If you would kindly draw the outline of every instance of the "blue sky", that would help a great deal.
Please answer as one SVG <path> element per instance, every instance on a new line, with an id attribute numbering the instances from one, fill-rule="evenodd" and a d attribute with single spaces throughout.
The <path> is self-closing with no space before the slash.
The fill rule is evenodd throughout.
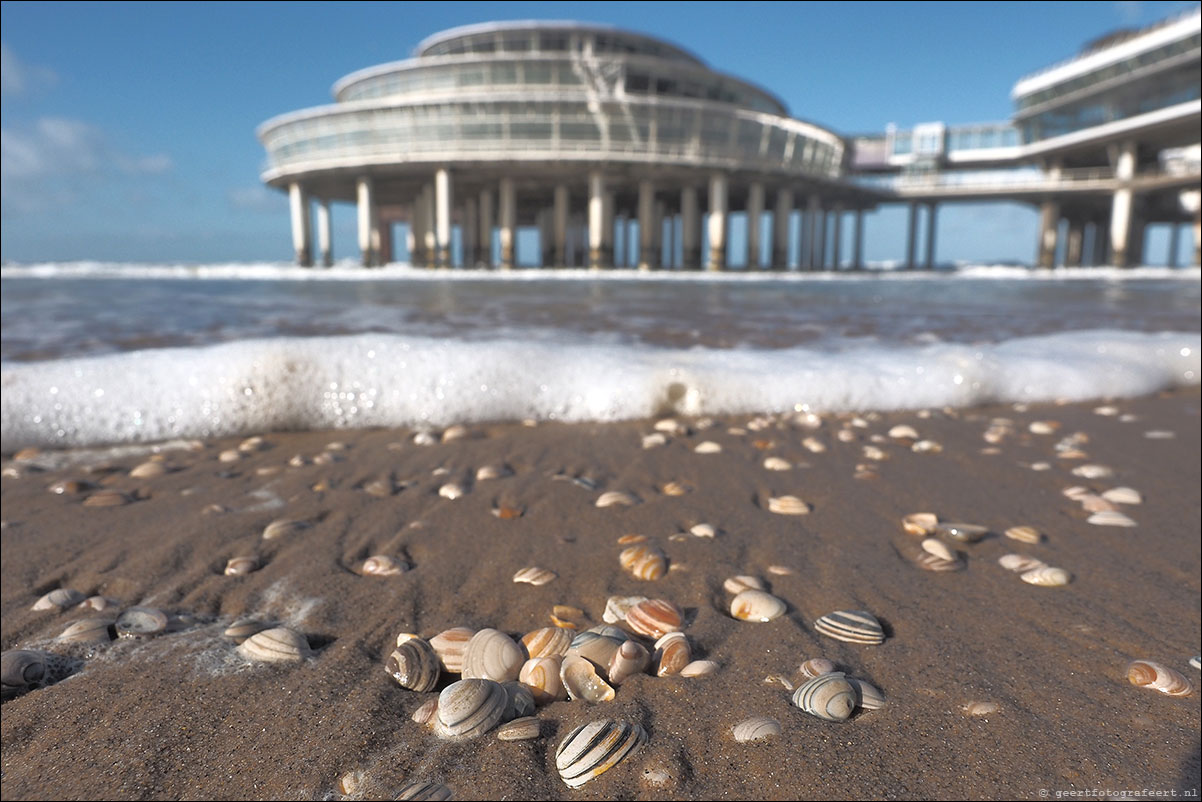
<path id="1" fill-rule="evenodd" d="M 451 26 L 497 19 L 576 19 L 616 24 L 674 41 L 720 69 L 763 86 L 781 98 L 795 115 L 845 134 L 881 131 L 890 121 L 904 127 L 929 120 L 963 123 L 1008 119 L 1010 89 L 1020 76 L 1073 55 L 1085 41 L 1120 27 L 1145 25 L 1195 4 L 1188 2 L 916 3 L 494 3 L 4 3 L 0 8 L 3 49 L 3 199 L 0 256 L 6 261 L 74 260 L 189 261 L 287 260 L 291 251 L 286 200 L 257 181 L 265 153 L 253 135 L 257 125 L 276 114 L 330 102 L 330 87 L 339 77 L 363 67 L 407 57 L 420 39 Z M 940 212 L 939 259 L 1032 259 L 1036 215 L 1016 204 L 948 207 Z M 904 252 L 903 214 L 894 207 L 872 214 L 867 223 L 866 258 L 900 258 Z M 338 258 L 355 257 L 353 208 L 335 206 L 335 250 Z M 1149 238 L 1149 261 L 1163 260 L 1168 232 L 1155 230 Z"/>

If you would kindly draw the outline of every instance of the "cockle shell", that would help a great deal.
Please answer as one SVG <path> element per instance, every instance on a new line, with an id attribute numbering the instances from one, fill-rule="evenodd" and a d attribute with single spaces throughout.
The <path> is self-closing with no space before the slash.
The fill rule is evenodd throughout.
<path id="1" fill-rule="evenodd" d="M 1086 494 L 1080 496 L 1075 499 L 1081 505 L 1082 509 L 1088 512 L 1104 512 L 1118 510 L 1117 505 L 1095 494 Z"/>
<path id="2" fill-rule="evenodd" d="M 470 433 L 467 427 L 461 424 L 453 424 L 443 431 L 441 438 L 441 442 L 446 443 L 467 437 Z"/>
<path id="3" fill-rule="evenodd" d="M 874 616 L 865 611 L 837 611 L 821 617 L 815 621 L 814 628 L 819 632 L 841 641 L 877 645 L 884 642 L 885 636 L 883 628 Z"/>
<path id="4" fill-rule="evenodd" d="M 466 492 L 462 485 L 453 482 L 442 485 L 439 489 L 438 493 L 441 497 L 453 500 L 463 496 Z"/>
<path id="5" fill-rule="evenodd" d="M 856 708 L 856 692 L 842 673 L 836 672 L 811 679 L 796 689 L 791 698 L 792 704 L 805 712 L 825 720 L 840 721 L 848 719 Z"/>
<path id="6" fill-rule="evenodd" d="M 403 687 L 418 692 L 425 692 L 433 690 L 439 680 L 440 672 L 440 664 L 438 656 L 429 642 L 413 636 L 397 646 L 386 661 L 385 670 Z"/>
<path id="7" fill-rule="evenodd" d="M 1006 537 L 1025 543 L 1032 544 L 1038 544 L 1042 539 L 1041 533 L 1033 527 L 1024 525 L 1007 528 L 1004 533 Z"/>
<path id="8" fill-rule="evenodd" d="M 911 426 L 904 424 L 900 424 L 892 427 L 888 432 L 888 437 L 896 439 L 904 439 L 917 440 L 920 434 Z"/>
<path id="9" fill-rule="evenodd" d="M 415 445 L 427 446 L 436 444 L 438 440 L 432 432 L 424 430 L 415 433 L 412 439 Z"/>
<path id="10" fill-rule="evenodd" d="M 687 432 L 687 427 L 685 427 L 674 419 L 670 418 L 666 418 L 655 421 L 653 428 L 657 431 L 673 434 L 682 434 Z"/>
<path id="11" fill-rule="evenodd" d="M 1026 571 L 1019 577 L 1025 582 L 1041 586 L 1051 587 L 1067 585 L 1071 580 L 1073 575 L 1063 569 L 1049 566 L 1045 566 Z"/>
<path id="12" fill-rule="evenodd" d="M 1144 660 L 1136 660 L 1129 665 L 1127 671 L 1128 680 L 1135 685 L 1152 689 L 1171 696 L 1188 696 L 1193 690 L 1192 683 L 1180 673 L 1173 669 L 1156 662 Z"/>
<path id="13" fill-rule="evenodd" d="M 114 625 L 118 638 L 137 639 L 151 637 L 160 634 L 166 630 L 168 623 L 168 616 L 162 611 L 154 608 L 144 607 L 131 607 L 124 611 L 117 619 Z"/>
<path id="14" fill-rule="evenodd" d="M 961 570 L 965 567 L 964 563 L 959 559 L 946 560 L 930 552 L 924 551 L 918 555 L 915 559 L 916 564 L 924 570 L 935 572 L 949 572 Z"/>
<path id="15" fill-rule="evenodd" d="M 940 523 L 935 526 L 936 533 L 956 541 L 970 543 L 980 541 L 988 532 L 988 528 L 983 526 L 963 523 Z"/>
<path id="16" fill-rule="evenodd" d="M 528 740 L 540 737 L 541 731 L 541 724 L 538 718 L 531 716 L 524 716 L 513 720 L 499 727 L 495 735 L 499 740 L 506 741 Z"/>
<path id="17" fill-rule="evenodd" d="M 495 629 L 488 628 L 476 632 L 466 646 L 463 656 L 462 674 L 464 678 L 480 678 L 503 682 L 517 679 L 526 657 L 524 650 L 507 635 Z"/>
<path id="18" fill-rule="evenodd" d="M 781 471 L 791 470 L 793 466 L 789 461 L 777 456 L 769 456 L 763 461 L 763 466 L 766 470 Z"/>
<path id="19" fill-rule="evenodd" d="M 657 676 L 663 677 L 679 673 L 692 659 L 691 648 L 685 635 L 681 632 L 670 632 L 659 638 L 655 644 L 654 664 Z"/>
<path id="20" fill-rule="evenodd" d="M 812 453 L 822 453 L 826 451 L 826 445 L 819 439 L 813 436 L 804 438 L 801 442 L 802 446 Z"/>
<path id="21" fill-rule="evenodd" d="M 366 559 L 361 568 L 361 573 L 365 576 L 374 576 L 383 577 L 396 576 L 406 572 L 409 568 L 407 563 L 387 555 L 375 555 Z"/>
<path id="22" fill-rule="evenodd" d="M 616 542 L 620 545 L 630 545 L 647 541 L 647 536 L 641 534 L 629 533 L 618 537 Z"/>
<path id="23" fill-rule="evenodd" d="M 611 596 L 607 599 L 605 611 L 602 616 L 603 621 L 610 624 L 617 624 L 625 621 L 628 611 L 637 604 L 647 600 L 647 596 Z"/>
<path id="24" fill-rule="evenodd" d="M 823 658 L 813 658 L 805 661 L 800 664 L 799 669 L 802 674 L 810 679 L 827 674 L 835 672 L 837 668 L 836 664 L 831 660 Z"/>
<path id="25" fill-rule="evenodd" d="M 536 586 L 544 585 L 552 581 L 558 577 L 556 573 L 547 569 L 535 566 L 531 566 L 520 570 L 513 577 L 513 583 L 524 583 Z"/>
<path id="26" fill-rule="evenodd" d="M 779 497 L 769 497 L 767 506 L 770 512 L 785 515 L 802 515 L 810 513 L 810 506 L 805 502 L 795 496 L 788 495 Z"/>
<path id="27" fill-rule="evenodd" d="M 903 529 L 906 533 L 917 536 L 925 536 L 933 532 L 938 522 L 937 516 L 932 513 L 919 512 L 907 515 L 903 517 L 902 522 Z"/>
<path id="28" fill-rule="evenodd" d="M 245 452 L 251 452 L 264 450 L 269 447 L 263 437 L 259 436 L 252 436 L 243 440 L 238 446 L 238 450 Z"/>
<path id="29" fill-rule="evenodd" d="M 41 688 L 63 679 L 71 673 L 72 662 L 67 658 L 40 650 L 5 650 L 0 657 L 0 700 L 6 701 L 29 691 Z"/>
<path id="30" fill-rule="evenodd" d="M 1047 567 L 1046 563 L 1035 558 L 1024 555 L 1014 554 L 1006 554 L 998 559 L 998 564 L 1007 570 L 1019 573 L 1024 573 L 1030 571 Z"/>
<path id="31" fill-rule="evenodd" d="M 614 685 L 619 685 L 626 679 L 645 670 L 651 659 L 651 655 L 643 645 L 631 639 L 623 642 L 613 655 L 608 665 L 607 675 L 610 683 Z"/>
<path id="32" fill-rule="evenodd" d="M 550 656 L 546 657 L 533 657 L 524 664 L 519 675 L 519 681 L 529 687 L 535 703 L 541 705 L 567 698 L 567 692 L 562 683 L 560 674 L 562 661 L 561 656 Z"/>
<path id="33" fill-rule="evenodd" d="M 259 567 L 258 560 L 253 557 L 242 556 L 232 558 L 228 561 L 223 573 L 228 576 L 239 576 L 249 574 Z"/>
<path id="34" fill-rule="evenodd" d="M 411 714 L 411 720 L 419 724 L 432 726 L 434 725 L 438 704 L 438 698 L 434 697 L 426 700 Z"/>
<path id="35" fill-rule="evenodd" d="M 595 502 L 595 506 L 599 508 L 614 506 L 632 506 L 638 503 L 638 499 L 631 494 L 621 491 L 607 491 L 600 496 Z"/>
<path id="36" fill-rule="evenodd" d="M 883 693 L 874 686 L 863 680 L 845 675 L 845 678 L 855 691 L 857 707 L 864 710 L 876 710 L 884 707 L 885 701 Z"/>
<path id="37" fill-rule="evenodd" d="M 530 658 L 557 657 L 561 658 L 566 655 L 573 641 L 572 631 L 559 627 L 544 627 L 528 633 L 522 637 L 521 642 L 526 649 Z"/>
<path id="38" fill-rule="evenodd" d="M 450 684 L 440 694 L 438 700 L 436 731 L 439 736 L 445 738 L 469 738 L 484 734 L 500 723 L 509 704 L 508 695 L 500 683 L 481 678 L 468 678 Z"/>
<path id="39" fill-rule="evenodd" d="M 441 632 L 429 640 L 430 644 L 438 656 L 442 668 L 449 673 L 461 673 L 463 669 L 464 653 L 468 643 L 475 634 L 475 630 L 464 627 L 456 627 Z"/>
<path id="40" fill-rule="evenodd" d="M 637 633 L 652 638 L 659 638 L 668 633 L 680 630 L 683 625 L 683 612 L 673 603 L 660 599 L 651 599 L 640 602 L 629 609 L 626 615 L 626 623 Z"/>
<path id="41" fill-rule="evenodd" d="M 166 465 L 158 461 L 147 461 L 131 469 L 129 476 L 135 478 L 152 478 L 164 475 L 168 470 Z"/>
<path id="42" fill-rule="evenodd" d="M 976 717 L 982 717 L 992 715 L 1000 711 L 1000 707 L 997 703 L 985 701 L 973 701 L 962 705 L 961 709 L 966 715 Z"/>
<path id="43" fill-rule="evenodd" d="M 742 721 L 732 726 L 731 731 L 735 740 L 740 743 L 744 743 L 767 739 L 782 734 L 781 725 L 774 719 L 768 717 L 756 716 Z"/>
<path id="44" fill-rule="evenodd" d="M 1115 487 L 1101 493 L 1101 497 L 1106 500 L 1117 504 L 1136 505 L 1142 503 L 1142 495 L 1136 490 L 1129 487 Z"/>
<path id="45" fill-rule="evenodd" d="M 691 678 L 705 676 L 714 673 L 718 670 L 719 666 L 717 662 L 709 660 L 694 660 L 683 667 L 679 673 L 681 677 Z"/>
<path id="46" fill-rule="evenodd" d="M 430 802 L 444 802 L 454 798 L 452 789 L 440 783 L 428 782 L 414 782 L 408 784 L 401 789 L 394 798 L 398 800 L 420 800 Z"/>
<path id="47" fill-rule="evenodd" d="M 737 594 L 749 589 L 765 591 L 767 589 L 763 581 L 756 577 L 747 575 L 738 575 L 725 579 L 723 587 L 727 592 Z"/>
<path id="48" fill-rule="evenodd" d="M 1028 426 L 1028 430 L 1035 434 L 1045 435 L 1054 433 L 1060 427 L 1060 423 L 1056 421 L 1033 421 Z"/>
<path id="49" fill-rule="evenodd" d="M 719 443 L 712 441 L 703 441 L 694 448 L 694 452 L 698 454 L 712 454 L 721 453 L 722 447 Z"/>
<path id="50" fill-rule="evenodd" d="M 233 641 L 237 644 L 240 644 L 250 637 L 266 629 L 271 628 L 271 625 L 256 620 L 244 619 L 235 622 L 228 627 L 223 632 L 223 636 Z"/>
<path id="51" fill-rule="evenodd" d="M 767 622 L 779 617 L 787 611 L 787 606 L 784 601 L 764 591 L 753 589 L 742 590 L 732 601 L 730 609 L 732 617 L 743 621 L 760 622 Z"/>
<path id="52" fill-rule="evenodd" d="M 612 701 L 615 697 L 615 690 L 598 675 L 594 666 L 590 661 L 577 655 L 570 654 L 562 660 L 560 679 L 570 698 L 574 700 L 581 699 L 593 703 Z"/>
<path id="53" fill-rule="evenodd" d="M 1100 511 L 1095 513 L 1088 518 L 1088 523 L 1096 525 L 1128 527 L 1133 527 L 1138 524 L 1128 516 L 1120 512 L 1114 511 Z"/>
<path id="54" fill-rule="evenodd" d="M 685 495 L 690 492 L 692 488 L 688 484 L 677 481 L 670 481 L 661 486 L 660 490 L 664 495 L 672 497 L 677 497 Z"/>
<path id="55" fill-rule="evenodd" d="M 626 571 L 636 578 L 648 581 L 658 580 L 666 573 L 667 565 L 666 558 L 662 551 L 654 547 L 640 544 L 626 548 L 619 554 L 619 562 Z"/>
<path id="56" fill-rule="evenodd" d="M 849 443 L 855 441 L 858 436 L 852 429 L 843 428 L 836 432 L 836 437 L 840 442 Z"/>
<path id="57" fill-rule="evenodd" d="M 237 647 L 240 654 L 250 659 L 266 662 L 300 662 L 312 654 L 307 639 L 302 635 L 286 628 L 280 627 L 262 631 L 248 638 Z"/>
<path id="58" fill-rule="evenodd" d="M 38 599 L 30 609 L 37 611 L 52 610 L 60 611 L 68 607 L 78 604 L 85 599 L 84 594 L 73 589 L 65 588 L 60 588 L 49 592 Z"/>
<path id="59" fill-rule="evenodd" d="M 953 562 L 958 561 L 958 556 L 946 544 L 934 538 L 928 538 L 923 541 L 921 545 L 924 551 L 944 561 Z"/>
<path id="60" fill-rule="evenodd" d="M 643 436 L 641 441 L 643 449 L 650 449 L 667 444 L 667 438 L 662 432 L 656 432 Z"/>
<path id="61" fill-rule="evenodd" d="M 308 523 L 303 521 L 284 519 L 279 519 L 268 524 L 263 531 L 262 535 L 263 539 L 268 540 L 294 534 L 303 530 L 308 527 Z"/>
<path id="62" fill-rule="evenodd" d="M 863 454 L 866 459 L 877 461 L 884 461 L 889 459 L 889 454 L 877 446 L 871 445 L 865 445 L 862 449 Z"/>
<path id="63" fill-rule="evenodd" d="M 913 443 L 910 450 L 915 453 L 928 453 L 937 454 L 943 452 L 943 446 L 938 442 L 933 440 L 925 439 Z"/>
<path id="64" fill-rule="evenodd" d="M 116 490 L 110 489 L 98 491 L 85 498 L 82 504 L 89 507 L 110 507 L 121 506 L 127 504 L 131 501 L 130 497 Z"/>
<path id="65" fill-rule="evenodd" d="M 112 640 L 109 630 L 115 620 L 107 618 L 96 618 L 78 621 L 70 625 L 58 636 L 57 640 L 65 642 L 88 643 L 106 643 Z"/>
<path id="66" fill-rule="evenodd" d="M 578 788 L 616 765 L 631 754 L 648 739 L 641 725 L 609 720 L 599 720 L 574 728 L 562 741 L 556 751 L 556 767 L 563 781 L 571 788 Z"/>
<path id="67" fill-rule="evenodd" d="M 629 636 L 619 628 L 608 625 L 603 625 L 580 633 L 573 639 L 568 655 L 576 655 L 589 660 L 599 667 L 606 667 L 624 642 L 628 640 Z"/>

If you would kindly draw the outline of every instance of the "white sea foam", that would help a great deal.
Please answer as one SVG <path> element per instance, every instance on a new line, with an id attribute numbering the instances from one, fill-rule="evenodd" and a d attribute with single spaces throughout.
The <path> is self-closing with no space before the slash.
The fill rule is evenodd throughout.
<path id="1" fill-rule="evenodd" d="M 988 402 L 1135 396 L 1200 381 L 1202 336 L 1186 332 L 1153 333 L 1095 330 L 1011 339 L 987 345 L 937 343 L 894 347 L 864 343 L 818 349 L 674 349 L 577 341 L 556 344 L 518 339 L 470 342 L 385 334 L 255 340 L 192 348 L 157 349 L 3 367 L 0 418 L 4 450 L 30 445 L 76 446 L 299 429 L 414 425 L 493 420 L 607 421 L 638 418 L 663 412 L 692 415 L 790 410 L 801 404 L 820 411 L 965 406 Z"/>

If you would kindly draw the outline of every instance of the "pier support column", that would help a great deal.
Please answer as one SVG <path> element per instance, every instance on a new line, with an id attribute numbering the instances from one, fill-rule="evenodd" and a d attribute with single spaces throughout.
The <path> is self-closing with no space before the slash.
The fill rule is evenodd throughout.
<path id="1" fill-rule="evenodd" d="M 1194 212 L 1192 225 L 1193 235 L 1193 253 L 1192 266 L 1197 267 L 1202 266 L 1202 210 L 1196 208 Z"/>
<path id="2" fill-rule="evenodd" d="M 423 229 L 424 247 L 424 256 L 425 266 L 431 268 L 436 267 L 438 263 L 437 256 L 437 249 L 438 245 L 436 228 L 437 222 L 434 186 L 431 182 L 422 186 L 421 202 L 424 225 Z"/>
<path id="3" fill-rule="evenodd" d="M 615 197 L 612 191 L 607 190 L 603 193 L 602 200 L 601 260 L 603 266 L 611 267 L 615 265 Z M 627 233 L 623 229 L 623 237 Z"/>
<path id="4" fill-rule="evenodd" d="M 479 228 L 477 198 L 469 198 L 464 201 L 463 218 L 461 225 L 461 246 L 462 250 L 461 263 L 462 268 L 470 268 L 476 265 L 479 259 L 479 251 L 478 232 Z"/>
<path id="5" fill-rule="evenodd" d="M 638 191 L 638 220 L 639 230 L 638 269 L 644 271 L 649 270 L 656 266 L 657 260 L 654 251 L 654 220 L 655 216 L 654 211 L 655 199 L 654 186 L 650 180 L 643 179 L 639 182 Z"/>
<path id="6" fill-rule="evenodd" d="M 661 269 L 670 263 L 670 257 L 666 261 L 664 255 L 664 225 L 666 214 L 666 204 L 661 200 L 657 200 L 653 206 L 653 220 L 652 239 L 653 267 Z"/>
<path id="7" fill-rule="evenodd" d="M 820 271 L 825 270 L 827 266 L 828 209 L 821 207 L 818 211 L 815 219 L 816 227 L 816 233 L 815 242 L 816 252 L 814 256 L 814 269 Z"/>
<path id="8" fill-rule="evenodd" d="M 1065 258 L 1065 267 L 1080 267 L 1082 263 L 1085 231 L 1085 221 L 1080 218 L 1070 218 L 1068 224 Z"/>
<path id="9" fill-rule="evenodd" d="M 927 204 L 927 227 L 925 249 L 924 269 L 928 271 L 932 271 L 935 265 L 937 234 L 937 205 L 934 201 Z"/>
<path id="10" fill-rule="evenodd" d="M 377 222 L 377 235 L 378 243 L 377 248 L 379 255 L 379 263 L 382 265 L 390 264 L 394 259 L 393 250 L 392 221 L 382 219 Z"/>
<path id="11" fill-rule="evenodd" d="M 842 254 L 841 250 L 842 244 L 842 224 L 844 211 L 842 203 L 836 203 L 833 212 L 834 218 L 831 269 L 837 271 L 841 269 Z"/>
<path id="12" fill-rule="evenodd" d="M 493 237 L 494 215 L 494 199 L 492 191 L 485 189 L 480 192 L 479 201 L 478 266 L 486 268 L 493 268 Z"/>
<path id="13" fill-rule="evenodd" d="M 1179 254 L 1180 224 L 1175 222 L 1169 226 L 1169 235 L 1168 250 L 1166 262 L 1167 266 L 1174 269 L 1178 266 Z"/>
<path id="14" fill-rule="evenodd" d="M 855 211 L 855 216 L 853 234 L 853 249 L 852 268 L 856 270 L 863 269 L 863 230 L 864 210 L 858 207 Z"/>
<path id="15" fill-rule="evenodd" d="M 788 269 L 789 245 L 789 219 L 792 212 L 794 200 L 792 190 L 788 188 L 781 188 L 777 191 L 773 222 L 773 247 L 771 267 L 775 270 L 784 270 Z"/>
<path id="16" fill-rule="evenodd" d="M 746 263 L 747 269 L 756 270 L 761 269 L 761 225 L 765 202 L 765 190 L 762 182 L 756 181 L 751 183 L 749 187 L 746 213 L 747 219 L 747 252 Z"/>
<path id="17" fill-rule="evenodd" d="M 1110 231 L 1111 261 L 1115 266 L 1126 267 L 1132 264 L 1130 241 L 1131 236 L 1134 198 L 1132 189 L 1128 186 L 1123 186 L 1114 193 L 1111 212 Z M 1121 144 L 1114 160 L 1115 178 L 1126 183 L 1134 177 L 1136 165 L 1136 144 L 1129 141 Z"/>
<path id="18" fill-rule="evenodd" d="M 553 260 L 556 267 L 564 267 L 568 265 L 567 248 L 567 232 L 569 213 L 569 196 L 568 187 L 564 184 L 557 184 L 554 190 L 553 205 Z"/>
<path id="19" fill-rule="evenodd" d="M 1051 268 L 1055 267 L 1056 254 L 1058 242 L 1058 235 L 1060 216 L 1059 204 L 1053 200 L 1046 200 L 1042 203 L 1040 214 L 1039 245 L 1037 260 L 1037 266 L 1043 268 Z"/>
<path id="20" fill-rule="evenodd" d="M 324 198 L 319 201 L 317 218 L 318 232 L 318 246 L 322 267 L 332 267 L 332 233 L 330 204 L 329 200 Z"/>
<path id="21" fill-rule="evenodd" d="M 1142 266 L 1145 262 L 1145 236 L 1147 223 L 1140 214 L 1138 210 L 1133 212 L 1131 230 L 1128 249 L 1129 266 Z"/>
<path id="22" fill-rule="evenodd" d="M 499 239 L 500 251 L 499 268 L 503 270 L 513 269 L 515 263 L 516 247 L 516 187 L 513 179 L 507 177 L 500 180 L 499 191 Z"/>
<path id="23" fill-rule="evenodd" d="M 716 173 L 711 176 L 709 190 L 709 215 L 707 223 L 708 245 L 708 254 L 706 262 L 706 269 L 712 271 L 723 271 L 726 266 L 726 237 L 728 210 L 728 179 L 724 174 Z"/>
<path id="24" fill-rule="evenodd" d="M 916 266 L 916 252 L 918 228 L 918 202 L 911 201 L 909 204 L 907 233 L 905 270 L 913 270 Z"/>
<path id="25" fill-rule="evenodd" d="M 434 189 L 435 201 L 435 226 L 436 249 L 435 258 L 437 267 L 447 268 L 451 267 L 452 203 L 452 188 L 448 168 L 438 168 L 435 173 Z"/>
<path id="26" fill-rule="evenodd" d="M 376 214 L 372 179 L 365 176 L 357 179 L 357 216 L 358 242 L 361 254 L 361 264 L 365 267 L 374 267 L 377 263 L 377 258 L 373 248 L 373 229 L 376 219 Z"/>
<path id="27" fill-rule="evenodd" d="M 605 183 L 604 178 L 600 171 L 592 171 L 589 175 L 588 224 L 588 235 L 589 249 L 588 264 L 591 269 L 600 269 L 603 265 L 603 244 L 605 193 Z"/>
<path id="28" fill-rule="evenodd" d="M 540 267 L 549 268 L 555 261 L 555 250 L 553 238 L 553 224 L 554 212 L 553 208 L 544 208 L 539 210 L 537 218 L 539 237 L 540 259 Z"/>
<path id="29" fill-rule="evenodd" d="M 806 213 L 803 226 L 804 233 L 802 265 L 804 269 L 812 271 L 820 268 L 819 259 L 820 250 L 819 245 L 819 219 L 822 214 L 820 197 L 816 194 L 811 194 L 808 199 Z"/>
<path id="30" fill-rule="evenodd" d="M 293 246 L 297 265 L 304 267 L 311 267 L 313 263 L 312 258 L 311 243 L 309 199 L 302 186 L 298 181 L 289 185 L 289 195 Z"/>
<path id="31" fill-rule="evenodd" d="M 410 262 L 413 267 L 426 267 L 429 263 L 429 255 L 426 250 L 427 233 L 430 223 L 427 217 L 427 212 L 423 193 L 420 188 L 412 203 L 412 210 L 410 216 L 410 234 L 407 241 L 410 251 Z"/>
<path id="32" fill-rule="evenodd" d="M 689 186 L 682 188 L 681 197 L 681 216 L 682 268 L 689 270 L 696 270 L 700 268 L 700 219 L 698 193 L 696 187 Z"/>

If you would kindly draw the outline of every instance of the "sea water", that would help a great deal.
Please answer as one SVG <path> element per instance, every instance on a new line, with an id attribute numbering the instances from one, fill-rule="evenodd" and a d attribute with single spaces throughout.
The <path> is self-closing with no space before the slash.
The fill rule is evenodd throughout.
<path id="1" fill-rule="evenodd" d="M 1125 397 L 1197 383 L 1202 372 L 1201 274 L 1195 269 L 1029 271 L 1021 268 L 971 267 L 944 273 L 876 272 L 805 274 L 706 274 L 524 270 L 500 272 L 357 268 L 303 269 L 275 264 L 161 265 L 73 263 L 5 266 L 0 274 L 3 448 L 124 443 L 290 429 L 389 426 L 439 426 L 454 422 L 509 420 L 610 421 L 655 415 L 910 409 L 1002 402 Z"/>

